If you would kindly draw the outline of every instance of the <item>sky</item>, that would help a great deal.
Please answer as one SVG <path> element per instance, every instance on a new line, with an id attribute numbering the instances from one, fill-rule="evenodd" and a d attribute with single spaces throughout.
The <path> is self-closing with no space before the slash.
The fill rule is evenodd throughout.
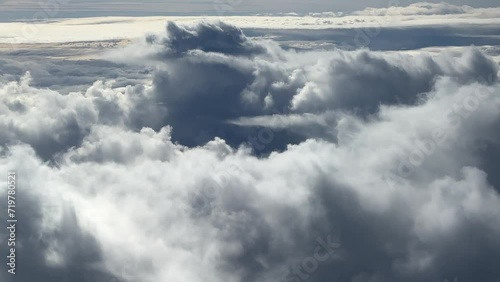
<path id="1" fill-rule="evenodd" d="M 0 281 L 5 282 L 385 282 L 500 282 L 500 6 L 484 8 L 442 3 L 414 3 L 388 8 L 370 8 L 356 1 L 337 3 L 353 11 L 343 14 L 331 11 L 336 2 L 280 3 L 252 3 L 272 15 L 226 16 L 227 10 L 212 16 L 138 16 L 162 8 L 142 5 L 91 5 L 86 1 L 63 7 L 53 15 L 49 9 L 28 21 L 3 18 L 0 24 L 0 179 Z M 24 2 L 27 15 L 34 12 L 27 1 L 3 1 L 3 11 L 11 18 Z M 177 2 L 177 11 L 192 10 L 186 2 Z M 210 9 L 211 3 L 199 3 L 199 10 Z M 241 2 L 245 11 L 258 11 Z M 111 9 L 126 16 L 111 16 Z"/>
<path id="2" fill-rule="evenodd" d="M 0 0 L 0 20 L 4 21 L 15 19 L 32 18 L 33 14 L 46 7 L 52 11 L 57 11 L 57 17 L 75 17 L 121 15 L 137 16 L 152 15 L 183 15 L 190 14 L 219 15 L 222 8 L 224 14 L 236 14 L 245 15 L 259 13 L 271 13 L 294 12 L 301 13 L 330 11 L 339 12 L 350 12 L 368 7 L 384 8 L 390 6 L 406 6 L 420 1 L 403 0 L 393 1 L 384 0 L 362 1 L 322 0 L 299 1 L 293 0 L 277 0 L 271 1 L 257 0 L 253 1 L 239 0 L 218 0 L 206 1 L 202 0 L 178 1 L 170 1 L 148 0 L 144 1 L 82 0 L 46 0 L 42 1 L 26 0 L 19 1 L 13 0 Z M 476 7 L 493 7 L 499 5 L 497 0 L 459 0 L 452 3 L 456 5 L 468 5 Z M 430 0 L 431 3 L 438 3 L 443 1 Z"/>

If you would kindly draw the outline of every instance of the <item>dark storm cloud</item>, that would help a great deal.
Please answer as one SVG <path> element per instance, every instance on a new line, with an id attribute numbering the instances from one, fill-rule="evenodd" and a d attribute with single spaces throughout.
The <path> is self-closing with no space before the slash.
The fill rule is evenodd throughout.
<path id="1" fill-rule="evenodd" d="M 165 65 L 165 70 L 157 72 L 154 77 L 155 101 L 165 106 L 167 116 L 163 123 L 174 126 L 173 137 L 182 143 L 191 146 L 201 144 L 218 135 L 234 146 L 247 141 L 249 135 L 256 135 L 256 129 L 238 128 L 226 121 L 263 115 L 302 113 L 321 113 L 332 109 L 354 111 L 363 116 L 376 113 L 380 105 L 404 104 L 412 105 L 418 102 L 419 94 L 430 91 L 436 79 L 442 76 L 450 76 L 465 84 L 477 81 L 496 81 L 498 66 L 478 50 L 471 49 L 456 57 L 451 53 L 433 57 L 426 55 L 413 56 L 377 53 L 365 51 L 345 52 L 341 51 L 304 54 L 283 51 L 272 42 L 249 40 L 232 26 L 203 23 L 195 27 L 181 27 L 169 22 L 167 38 L 151 40 L 154 54 L 158 54 Z M 299 134 L 291 132 L 275 132 L 276 141 L 265 150 L 283 148 L 291 141 L 295 142 L 302 140 Z M 121 58 L 120 62 L 127 62 L 130 58 Z M 254 53 L 256 49 L 266 52 Z M 298 62 L 296 57 L 301 57 L 302 61 Z"/>
<path id="2" fill-rule="evenodd" d="M 167 25 L 167 36 L 162 42 L 165 46 L 165 56 L 168 58 L 174 56 L 184 56 L 188 51 L 198 49 L 207 52 L 216 52 L 231 55 L 251 55 L 255 53 L 261 53 L 265 51 L 263 47 L 247 39 L 247 38 L 239 28 L 222 22 L 218 23 L 202 23 L 197 25 L 193 28 L 188 28 L 178 25 L 170 21 Z"/>

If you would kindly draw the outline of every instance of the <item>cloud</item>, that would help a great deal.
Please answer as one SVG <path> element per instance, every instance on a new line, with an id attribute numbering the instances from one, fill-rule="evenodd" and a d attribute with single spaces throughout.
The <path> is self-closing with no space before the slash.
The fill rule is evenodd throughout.
<path id="1" fill-rule="evenodd" d="M 84 91 L 97 80 L 114 80 L 113 85 L 116 87 L 146 83 L 144 79 L 149 78 L 148 70 L 141 68 L 126 67 L 99 59 L 100 53 L 107 49 L 119 47 L 126 42 L 119 41 L 85 42 L 54 44 L 18 44 L 14 45 L 0 44 L 0 65 L 1 71 L 0 80 L 7 81 L 19 80 L 28 70 L 32 76 L 31 85 L 37 87 L 46 87 L 66 94 L 70 92 Z"/>
<path id="2" fill-rule="evenodd" d="M 249 41 L 240 29 L 234 26 L 222 22 L 216 23 L 201 23 L 190 29 L 178 25 L 170 21 L 167 25 L 167 32 L 168 36 L 162 42 L 166 47 L 167 52 L 166 56 L 185 55 L 186 52 L 197 49 L 207 52 L 215 52 L 233 55 L 243 54 L 246 55 L 263 52 L 265 49 L 251 41 Z"/>
<path id="3" fill-rule="evenodd" d="M 430 24 L 426 26 L 415 26 L 393 27 L 382 25 L 367 27 L 352 27 L 310 30 L 258 29 L 246 30 L 246 33 L 254 37 L 265 37 L 274 38 L 284 49 L 295 49 L 299 51 L 308 50 L 332 50 L 336 48 L 351 50 L 366 48 L 376 51 L 392 51 L 415 50 L 415 53 L 422 52 L 424 48 L 468 47 L 472 45 L 485 50 L 494 48 L 500 44 L 500 40 L 493 35 L 500 32 L 498 28 L 481 25 L 462 25 L 456 26 L 444 24 L 437 26 Z M 399 39 L 394 42 L 394 38 Z"/>
<path id="4" fill-rule="evenodd" d="M 459 54 L 444 52 L 436 57 L 424 54 L 416 56 L 366 51 L 328 51 L 299 53 L 283 50 L 273 41 L 248 39 L 238 28 L 226 24 L 202 23 L 198 26 L 184 27 L 169 22 L 166 36 L 130 45 L 106 55 L 120 66 L 126 64 L 131 73 L 140 69 L 156 69 L 151 86 L 141 85 L 122 87 L 116 81 L 97 82 L 83 92 L 72 92 L 65 97 L 52 90 L 38 91 L 28 77 L 17 83 L 6 84 L 0 92 L 6 106 L 5 113 L 3 143 L 22 141 L 31 145 L 45 159 L 74 146 L 79 146 L 94 124 L 117 125 L 140 130 L 143 126 L 159 130 L 166 125 L 173 126 L 172 138 L 188 146 L 202 145 L 215 137 L 223 137 L 230 145 L 237 146 L 243 143 L 254 143 L 253 138 L 263 134 L 259 126 L 269 126 L 265 116 L 276 115 L 295 120 L 288 128 L 299 127 L 293 130 L 266 132 L 273 135 L 272 142 L 257 150 L 263 152 L 285 149 L 287 144 L 300 142 L 310 137 L 326 138 L 331 135 L 336 118 L 329 118 L 314 126 L 305 120 L 332 110 L 352 112 L 365 117 L 378 111 L 381 105 L 416 105 L 421 94 L 431 91 L 435 81 L 442 76 L 451 77 L 464 84 L 489 81 L 496 82 L 498 67 L 491 59 L 477 49 L 470 48 Z M 234 124 L 235 119 L 253 119 L 260 122 Z M 53 109 L 49 115 L 42 112 L 47 106 Z M 95 72 L 96 68 L 97 61 L 87 66 Z M 106 74 L 113 76 L 115 71 L 109 70 Z M 37 130 L 31 130 L 31 125 L 36 125 Z M 37 104 L 32 97 L 40 99 Z M 38 77 L 45 75 L 36 72 Z"/>
<path id="5" fill-rule="evenodd" d="M 499 140 L 490 128 L 498 125 L 499 115 L 494 103 L 497 96 L 489 96 L 462 122 L 462 126 L 450 130 L 450 139 L 429 156 L 405 185 L 392 188 L 383 178 L 384 172 L 398 167 L 400 154 L 394 149 L 410 150 L 414 138 L 425 140 L 437 126 L 446 126 L 451 120 L 438 120 L 453 103 L 461 103 L 476 92 L 499 94 L 499 86 L 474 85 L 465 87 L 452 81 L 442 81 L 423 104 L 407 107 L 385 107 L 374 121 L 362 121 L 356 132 L 351 127 L 338 127 L 339 133 L 351 132 L 357 149 L 353 151 L 345 145 L 311 139 L 265 158 L 257 158 L 244 148 L 234 150 L 217 141 L 211 145 L 189 149 L 171 144 L 168 128 L 156 133 L 148 128 L 139 132 L 96 125 L 81 146 L 64 153 L 56 168 L 43 164 L 27 146 L 10 147 L 9 154 L 2 158 L 2 168 L 16 167 L 20 178 L 36 179 L 36 186 L 23 186 L 27 193 L 36 193 L 46 187 L 52 190 L 46 203 L 61 201 L 73 207 L 81 226 L 92 235 L 102 248 L 103 264 L 108 270 L 131 280 L 152 281 L 174 279 L 182 276 L 189 281 L 213 281 L 223 279 L 238 281 L 274 281 L 281 278 L 282 270 L 308 256 L 317 237 L 335 233 L 342 245 L 335 259 L 324 264 L 311 276 L 310 281 L 345 278 L 367 281 L 376 277 L 385 281 L 420 281 L 424 279 L 439 280 L 455 275 L 469 279 L 480 277 L 482 281 L 494 281 L 498 274 L 481 271 L 493 266 L 500 253 L 496 239 L 499 232 L 499 198 L 476 159 L 476 153 L 466 148 L 476 140 Z M 224 181 L 218 183 L 208 195 L 204 189 L 209 180 L 218 175 L 224 175 Z M 358 120 L 356 116 L 344 115 L 343 120 Z M 61 230 L 64 223 L 56 221 L 54 228 Z M 61 255 L 62 250 L 54 249 L 54 257 Z M 129 258 L 137 260 L 129 267 Z M 298 278 L 295 273 L 285 279 Z M 438 124 L 427 121 L 437 119 Z"/>
<path id="6" fill-rule="evenodd" d="M 14 167 L 17 171 L 16 177 L 17 183 L 15 212 L 17 221 L 15 253 L 17 261 L 15 277 L 4 270 L 0 275 L 3 281 L 30 281 L 34 280 L 49 281 L 90 281 L 94 278 L 103 277 L 111 277 L 105 269 L 99 266 L 102 264 L 102 253 L 98 241 L 79 222 L 77 213 L 72 205 L 56 194 L 53 185 L 62 188 L 59 183 L 44 181 L 47 171 L 44 167 L 44 163 L 36 157 L 33 149 L 28 146 L 21 145 L 9 148 L 9 151 L 2 151 L 3 156 L 0 165 L 2 171 L 12 171 Z M 0 235 L 3 242 L 7 242 L 8 235 L 3 229 Z M 0 248 L 3 253 L 9 253 L 7 244 L 3 244 Z M 7 202 L 2 203 L 2 208 L 7 209 Z M 6 194 L 6 185 L 0 189 Z M 29 172 L 29 175 L 21 176 L 24 172 Z M 13 155 L 19 156 L 17 160 Z"/>
<path id="7" fill-rule="evenodd" d="M 438 56 L 423 54 L 417 56 L 372 52 L 366 50 L 299 53 L 283 50 L 273 42 L 266 40 L 251 40 L 236 32 L 241 38 L 237 41 L 230 41 L 220 36 L 205 40 L 183 37 L 188 42 L 198 42 L 190 46 L 183 42 L 172 44 L 179 36 L 167 34 L 165 39 L 157 38 L 156 43 L 131 45 L 120 51 L 109 54 L 110 58 L 118 63 L 151 66 L 161 64 L 160 70 L 153 75 L 153 98 L 156 103 L 164 106 L 165 118 L 162 123 L 173 126 L 173 138 L 188 146 L 199 145 L 217 136 L 225 138 L 231 145 L 236 146 L 248 140 L 250 136 L 258 134 L 255 128 L 235 127 L 230 121 L 261 116 L 314 113 L 319 114 L 330 110 L 349 111 L 365 116 L 376 113 L 381 105 L 413 105 L 419 102 L 419 95 L 431 91 L 436 80 L 443 76 L 452 77 L 464 84 L 497 80 L 498 65 L 477 49 L 470 48 L 458 55 L 445 52 Z M 274 144 L 268 144 L 267 150 L 284 149 L 290 141 L 304 140 L 305 136 L 299 132 L 274 132 L 275 137 Z M 191 27 L 189 34 L 198 34 L 196 30 L 201 29 L 208 34 L 222 31 L 215 25 L 203 23 L 198 27 Z M 234 53 L 235 48 L 250 44 L 251 49 Z M 213 48 L 213 41 L 223 41 L 224 48 Z M 168 23 L 169 29 L 177 30 L 176 24 Z M 265 51 L 254 54 L 254 48 Z M 184 54 L 173 57 L 164 54 Z M 223 33 L 228 37 L 235 37 L 229 33 Z M 288 137 L 281 134 L 293 134 Z M 186 77 L 191 77 L 187 84 Z"/>
<path id="8" fill-rule="evenodd" d="M 0 82 L 1 143 L 0 171 L 17 170 L 24 216 L 19 218 L 20 229 L 36 235 L 35 239 L 20 233 L 19 246 L 20 281 L 28 281 L 35 275 L 39 281 L 191 281 L 376 281 L 441 281 L 455 277 L 465 281 L 497 282 L 500 272 L 496 266 L 500 253 L 500 206 L 498 168 L 500 110 L 498 67 L 489 56 L 474 48 L 432 56 L 427 54 L 413 55 L 367 51 L 286 51 L 270 40 L 249 39 L 232 25 L 204 23 L 186 27 L 170 23 L 168 34 L 131 45 L 107 55 L 120 64 L 154 69 L 151 84 L 117 87 L 105 81 L 97 81 L 84 92 L 64 93 L 31 85 L 29 75 L 18 81 Z M 317 243 L 322 239 L 331 243 L 333 237 L 336 245 L 328 259 L 312 268 L 310 257 L 324 252 Z M 28 270 L 20 268 L 26 257 L 33 257 Z M 6 184 L 0 184 L 0 193 L 6 194 Z"/>
<path id="9" fill-rule="evenodd" d="M 394 6 L 386 8 L 368 8 L 362 11 L 354 12 L 354 15 L 382 16 L 399 16 L 422 15 L 447 15 L 472 13 L 476 10 L 473 7 L 465 5 L 459 6 L 443 2 L 439 3 L 420 2 L 411 4 L 405 7 L 400 7 Z"/>
<path id="10" fill-rule="evenodd" d="M 163 23 L 167 21 L 173 21 L 195 26 L 200 21 L 214 22 L 222 20 L 227 23 L 245 29 L 282 30 L 294 31 L 299 30 L 362 29 L 423 27 L 478 27 L 489 28 L 500 23 L 500 8 L 474 8 L 467 6 L 460 6 L 444 3 L 431 3 L 421 2 L 402 7 L 394 6 L 386 8 L 368 8 L 364 10 L 351 13 L 330 12 L 294 14 L 279 14 L 248 16 L 232 16 L 228 17 L 212 16 L 202 16 L 180 17 L 176 16 L 156 17 L 95 17 L 49 20 L 54 18 L 49 15 L 44 18 L 33 18 L 34 22 L 18 22 L 0 23 L 0 43 L 15 45 L 26 43 L 46 43 L 89 42 L 113 40 L 134 39 L 141 38 L 147 31 L 157 35 L 163 33 Z M 67 37 L 76 30 L 78 30 L 78 36 Z M 211 48 L 219 48 L 223 46 L 211 46 Z M 223 25 L 218 24 L 220 29 L 224 29 Z M 228 42 L 218 41 L 221 45 Z M 98 26 L 99 32 L 94 32 Z M 177 32 L 183 32 L 181 27 Z M 39 13 L 34 15 L 40 17 Z"/>
<path id="11" fill-rule="evenodd" d="M 149 89 L 143 85 L 120 88 L 111 88 L 112 83 L 95 82 L 85 93 L 74 92 L 64 95 L 52 90 L 35 88 L 30 86 L 31 76 L 28 72 L 20 81 L 7 83 L 0 86 L 1 113 L 5 116 L 0 123 L 2 130 L 0 139 L 3 146 L 20 142 L 30 144 L 43 159 L 52 160 L 55 155 L 72 147 L 81 145 L 81 141 L 90 131 L 93 124 L 109 124 L 115 126 L 143 127 L 140 124 L 147 124 L 153 126 L 162 116 L 159 107 L 148 99 Z"/>

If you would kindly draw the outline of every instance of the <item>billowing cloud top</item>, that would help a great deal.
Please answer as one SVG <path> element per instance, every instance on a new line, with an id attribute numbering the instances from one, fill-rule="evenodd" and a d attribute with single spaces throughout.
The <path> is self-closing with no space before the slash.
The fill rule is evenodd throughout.
<path id="1" fill-rule="evenodd" d="M 168 36 L 161 42 L 166 46 L 167 56 L 172 55 L 177 56 L 182 55 L 191 50 L 200 50 L 206 52 L 212 52 L 223 53 L 232 55 L 241 54 L 251 54 L 257 52 L 263 52 L 264 49 L 250 41 L 245 37 L 242 31 L 234 26 L 219 22 L 218 24 L 206 23 L 198 25 L 193 29 L 187 29 L 179 26 L 173 22 L 168 22 L 167 29 Z M 148 39 L 154 43 L 154 36 Z"/>

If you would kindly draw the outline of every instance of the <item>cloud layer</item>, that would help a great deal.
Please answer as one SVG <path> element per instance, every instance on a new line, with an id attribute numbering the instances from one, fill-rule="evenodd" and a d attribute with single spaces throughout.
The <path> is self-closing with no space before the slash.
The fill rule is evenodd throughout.
<path id="1" fill-rule="evenodd" d="M 460 281 L 499 281 L 500 237 L 500 181 L 498 173 L 500 110 L 500 88 L 497 62 L 473 47 L 457 53 L 444 52 L 437 56 L 366 51 L 284 51 L 275 41 L 248 39 L 238 28 L 224 23 L 203 23 L 193 27 L 168 23 L 166 35 L 152 37 L 106 54 L 108 60 L 135 68 L 153 69 L 152 82 L 119 88 L 106 81 L 97 81 L 84 92 L 63 93 L 30 85 L 30 76 L 0 84 L 0 113 L 1 171 L 17 170 L 19 180 L 21 223 L 19 273 L 14 279 L 1 272 L 2 281 L 103 281 L 351 281 L 355 282 L 400 281 L 441 281 L 459 276 Z M 5 194 L 6 186 L 2 184 L 0 192 Z"/>
<path id="2" fill-rule="evenodd" d="M 59 16 L 57 8 L 65 5 L 44 6 L 30 17 L 23 17 L 25 22 L 12 22 L 0 23 L 0 43 L 10 44 L 31 43 L 51 43 L 134 39 L 140 38 L 147 32 L 162 34 L 164 21 L 173 21 L 191 25 L 195 25 L 202 20 L 214 21 L 223 19 L 227 23 L 246 29 L 259 29 L 270 30 L 277 29 L 292 30 L 359 29 L 363 31 L 370 29 L 424 27 L 450 27 L 489 28 L 500 24 L 500 8 L 476 8 L 443 3 L 433 3 L 421 2 L 412 4 L 408 6 L 402 6 L 399 1 L 395 0 L 383 3 L 386 8 L 367 8 L 363 10 L 350 13 L 343 13 L 339 11 L 308 13 L 288 13 L 227 16 L 226 10 L 216 15 L 207 16 L 127 17 L 95 17 L 95 12 L 86 18 L 71 18 Z M 237 1 L 230 3 L 214 3 L 218 6 L 233 8 L 237 5 L 246 3 Z"/>

